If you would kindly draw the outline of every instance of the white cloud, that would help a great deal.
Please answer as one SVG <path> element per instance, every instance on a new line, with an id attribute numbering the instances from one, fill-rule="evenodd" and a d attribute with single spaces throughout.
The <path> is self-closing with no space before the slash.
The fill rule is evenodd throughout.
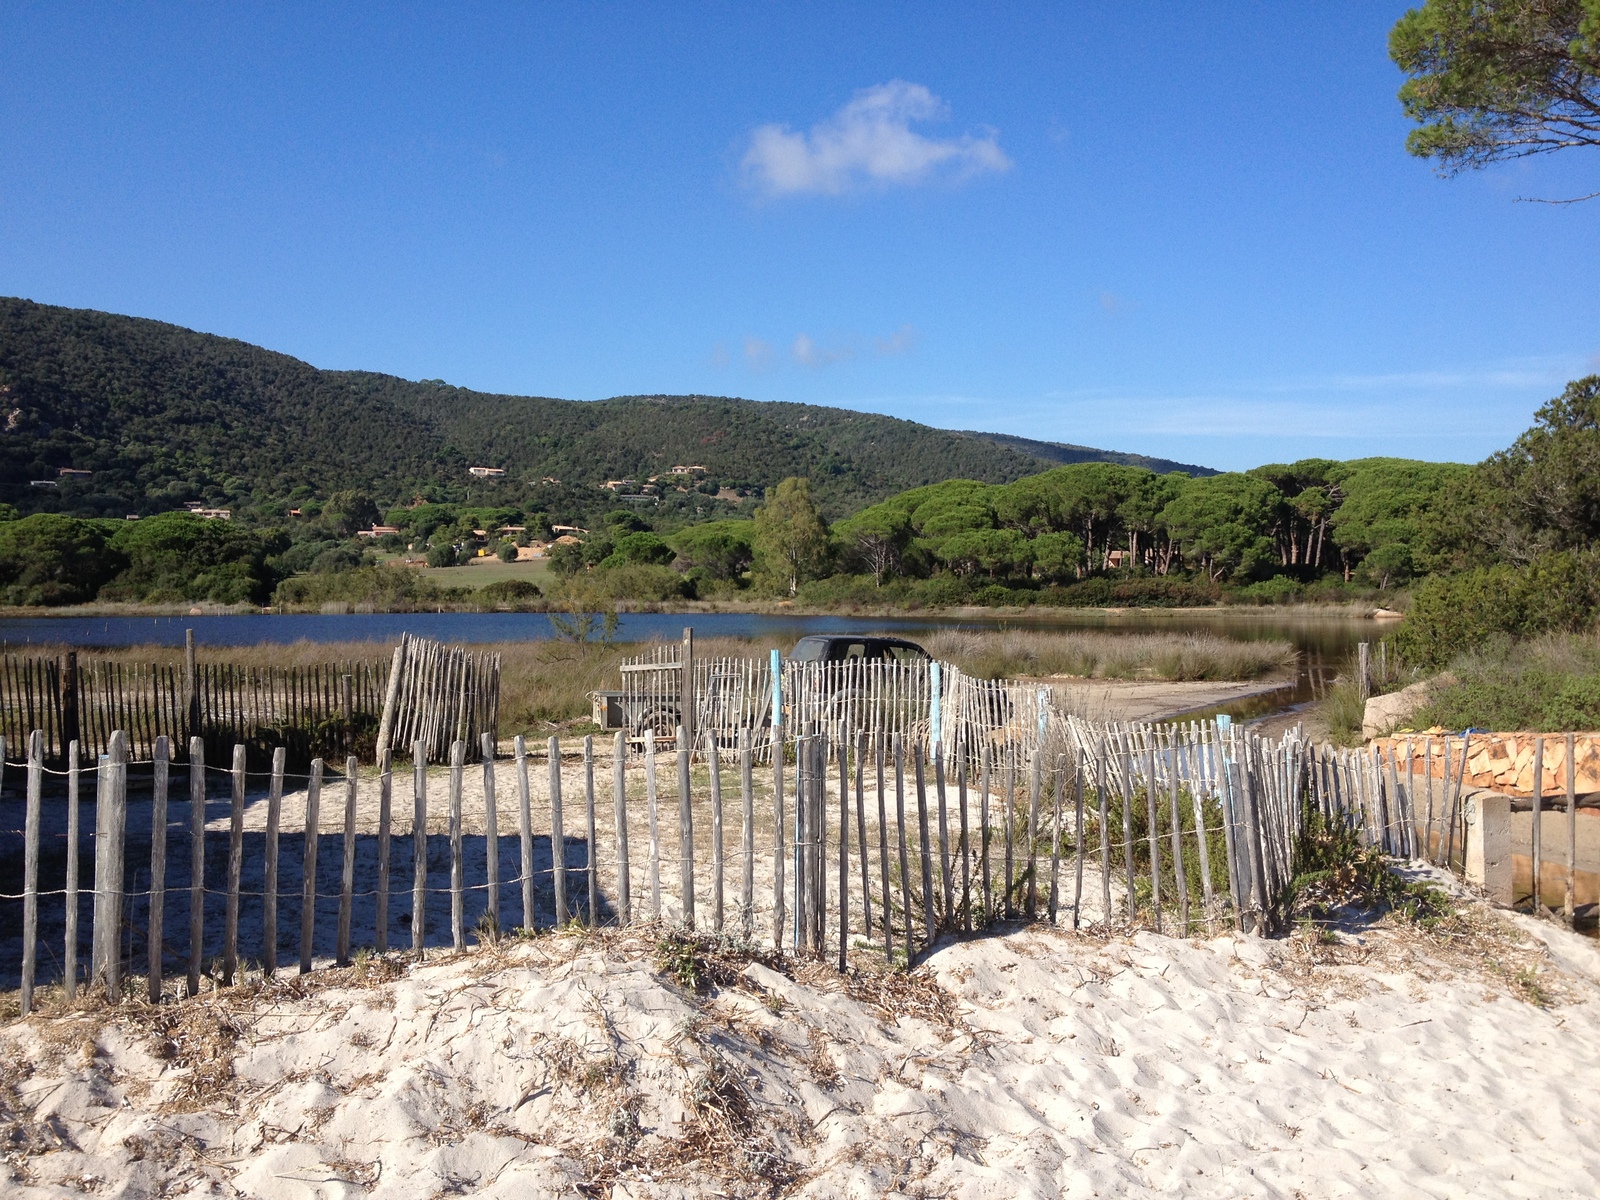
<path id="1" fill-rule="evenodd" d="M 873 339 L 875 348 L 878 354 L 884 356 L 895 356 L 909 353 L 918 340 L 918 333 L 911 325 L 905 324 L 893 333 L 885 337 L 877 337 Z"/>
<path id="2" fill-rule="evenodd" d="M 758 371 L 764 371 L 773 367 L 774 351 L 772 345 L 758 337 L 746 336 L 743 340 L 743 351 L 747 366 Z"/>
<path id="3" fill-rule="evenodd" d="M 854 357 L 854 348 L 848 345 L 831 348 L 818 344 L 807 334 L 799 333 L 791 345 L 791 353 L 797 363 L 807 367 L 819 367 Z"/>
<path id="4" fill-rule="evenodd" d="M 754 129 L 741 165 L 748 183 L 770 195 L 809 193 L 836 195 L 860 188 L 919 184 L 935 178 L 959 179 L 1009 169 L 1013 162 L 1000 148 L 993 130 L 946 139 L 929 138 L 911 130 L 911 123 L 948 118 L 947 108 L 927 87 L 898 79 L 860 91 L 833 116 L 802 133 L 771 123 Z"/>

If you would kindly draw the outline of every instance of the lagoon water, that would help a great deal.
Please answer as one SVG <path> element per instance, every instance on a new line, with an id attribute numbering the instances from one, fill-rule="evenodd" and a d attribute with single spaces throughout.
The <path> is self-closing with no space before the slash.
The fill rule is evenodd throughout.
<path id="1" fill-rule="evenodd" d="M 1372 622 L 1346 616 L 1299 615 L 1290 610 L 1256 609 L 1208 610 L 1056 610 L 1030 614 L 932 613 L 924 615 L 886 616 L 681 612 L 624 613 L 618 619 L 617 639 L 628 642 L 675 638 L 688 625 L 704 636 L 788 636 L 869 629 L 907 634 L 943 629 L 1099 629 L 1111 632 L 1212 632 L 1245 639 L 1282 638 L 1322 656 L 1347 650 L 1376 629 Z M 0 645 L 10 648 L 41 644 L 86 647 L 183 644 L 186 629 L 193 629 L 199 644 L 217 646 L 309 642 L 391 641 L 404 632 L 447 642 L 473 643 L 551 639 L 558 635 L 543 613 L 448 613 L 167 615 L 159 616 L 61 616 L 0 618 Z"/>

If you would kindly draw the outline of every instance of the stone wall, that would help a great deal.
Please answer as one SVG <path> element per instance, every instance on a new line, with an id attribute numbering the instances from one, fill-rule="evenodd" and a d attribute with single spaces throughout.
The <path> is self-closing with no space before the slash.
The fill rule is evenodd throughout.
<path id="1" fill-rule="evenodd" d="M 1546 797 L 1565 797 L 1567 785 L 1565 734 L 1541 734 L 1525 732 L 1474 732 L 1469 735 L 1465 786 L 1523 798 L 1534 796 L 1534 758 L 1536 741 L 1544 739 L 1543 786 L 1540 794 Z M 1408 743 L 1416 759 L 1415 770 L 1423 774 L 1425 747 L 1431 744 L 1431 755 L 1427 763 L 1428 774 L 1438 779 L 1444 776 L 1444 747 L 1448 738 L 1452 779 L 1459 770 L 1462 735 L 1432 731 L 1409 735 L 1374 739 L 1369 745 L 1380 748 L 1386 758 L 1393 754 L 1404 774 Z M 1600 793 L 1600 732 L 1575 733 L 1575 790 L 1580 797 Z"/>

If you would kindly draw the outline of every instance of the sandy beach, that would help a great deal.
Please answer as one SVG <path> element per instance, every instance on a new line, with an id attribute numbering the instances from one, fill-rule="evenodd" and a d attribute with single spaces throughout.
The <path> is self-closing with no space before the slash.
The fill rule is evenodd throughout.
<path id="1" fill-rule="evenodd" d="M 162 1006 L 50 1012 L 0 1028 L 0 1120 L 7 1137 L 5 1193 L 21 1200 L 68 1196 L 430 1197 L 439 1195 L 665 1197 L 734 1196 L 1540 1196 L 1588 1194 L 1600 1172 L 1600 955 L 1592 941 L 1463 899 L 1472 944 L 1403 925 L 1366 927 L 1322 939 L 1100 937 L 1032 926 L 943 945 L 911 975 L 884 972 L 867 949 L 846 978 L 821 965 L 738 955 L 663 956 L 653 932 L 545 935 L 412 964 L 390 958 Z"/>

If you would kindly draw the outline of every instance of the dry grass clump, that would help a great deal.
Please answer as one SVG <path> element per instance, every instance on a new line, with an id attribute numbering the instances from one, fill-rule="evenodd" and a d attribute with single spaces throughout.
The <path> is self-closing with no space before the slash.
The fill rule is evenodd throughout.
<path id="1" fill-rule="evenodd" d="M 929 652 L 977 677 L 1070 676 L 1115 679 L 1156 679 L 1168 681 L 1249 680 L 1293 670 L 1297 653 L 1290 643 L 1277 640 L 1240 640 L 1206 633 L 1112 633 L 1101 631 L 1059 631 L 1013 630 L 982 632 L 951 629 L 937 632 L 922 641 Z"/>

